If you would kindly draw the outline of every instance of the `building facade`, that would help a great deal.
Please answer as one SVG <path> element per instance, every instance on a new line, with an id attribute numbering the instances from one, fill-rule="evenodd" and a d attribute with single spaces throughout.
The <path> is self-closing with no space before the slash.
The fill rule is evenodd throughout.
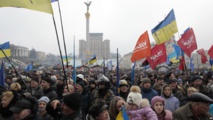
<path id="1" fill-rule="evenodd" d="M 79 56 L 82 58 L 88 58 L 86 57 L 90 58 L 94 55 L 96 55 L 97 58 L 102 58 L 100 59 L 104 58 L 106 59 L 110 58 L 110 40 L 106 39 L 108 40 L 103 40 L 103 33 L 90 33 L 89 35 L 89 39 L 87 41 L 83 40 L 79 40 Z"/>
<path id="2" fill-rule="evenodd" d="M 29 49 L 26 47 L 20 46 L 16 46 L 11 44 L 11 53 L 13 57 L 29 57 Z"/>

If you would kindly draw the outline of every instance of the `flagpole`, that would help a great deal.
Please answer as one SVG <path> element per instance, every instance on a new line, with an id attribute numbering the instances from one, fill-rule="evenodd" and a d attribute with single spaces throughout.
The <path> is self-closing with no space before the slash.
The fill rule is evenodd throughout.
<path id="1" fill-rule="evenodd" d="M 32 95 L 31 91 L 28 87 L 26 83 L 22 78 L 16 69 L 13 65 L 12 63 L 5 53 L 0 46 L 0 49 L 8 61 L 11 65 L 13 69 L 14 69 L 16 74 L 17 74 L 24 84 L 29 93 Z"/>
<path id="2" fill-rule="evenodd" d="M 68 88 L 68 85 L 66 81 L 64 81 L 68 79 L 67 78 L 66 73 L 63 60 L 62 55 L 60 44 L 59 38 L 58 35 L 58 31 L 57 31 L 55 19 L 53 15 L 52 15 L 54 26 L 56 34 L 58 45 L 59 50 L 62 64 L 62 66 L 64 74 L 64 78 L 63 82 L 65 82 L 63 84 L 67 85 Z"/>
<path id="3" fill-rule="evenodd" d="M 62 18 L 60 6 L 60 2 L 59 1 L 61 0 L 58 0 L 58 6 L 60 18 L 61 27 L 62 31 L 62 34 L 64 45 L 65 54 L 66 58 L 66 62 L 67 64 L 66 65 L 68 70 L 68 62 L 67 53 L 65 40 L 64 31 Z"/>
<path id="4" fill-rule="evenodd" d="M 120 96 L 119 82 L 120 78 L 119 69 L 119 62 L 118 51 L 118 47 L 117 49 L 117 65 L 116 69 L 117 83 L 116 85 L 117 89 L 117 95 Z"/>
<path id="5" fill-rule="evenodd" d="M 74 58 L 73 63 L 73 76 L 74 84 L 76 84 L 76 73 L 75 60 L 75 35 L 74 37 L 74 43 L 73 47 L 74 45 L 73 54 L 73 60 Z"/>
<path id="6" fill-rule="evenodd" d="M 105 65 L 105 57 L 104 59 L 104 62 L 103 65 L 104 63 L 103 68 L 104 76 L 106 74 Z"/>

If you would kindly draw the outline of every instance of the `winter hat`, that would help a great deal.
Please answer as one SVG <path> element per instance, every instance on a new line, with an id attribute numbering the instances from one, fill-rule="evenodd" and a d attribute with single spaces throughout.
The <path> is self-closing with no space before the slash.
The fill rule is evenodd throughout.
<path id="1" fill-rule="evenodd" d="M 39 78 L 36 76 L 35 76 L 31 78 L 31 81 L 35 81 L 35 82 L 39 83 Z"/>
<path id="2" fill-rule="evenodd" d="M 120 80 L 119 85 L 119 87 L 126 86 L 128 87 L 129 86 L 126 80 Z"/>
<path id="3" fill-rule="evenodd" d="M 151 82 L 149 78 L 144 78 L 142 81 L 142 85 L 143 85 L 148 82 L 149 83 L 151 84 Z"/>
<path id="4" fill-rule="evenodd" d="M 130 89 L 130 93 L 128 95 L 127 99 L 127 103 L 132 104 L 134 104 L 138 106 L 139 108 L 140 106 L 142 101 L 142 97 L 140 88 L 137 86 L 132 86 Z"/>
<path id="5" fill-rule="evenodd" d="M 81 95 L 78 93 L 74 93 L 64 96 L 63 100 L 64 104 L 65 104 L 70 108 L 74 110 L 77 110 L 81 108 L 82 102 L 81 104 L 82 99 L 81 101 Z"/>
<path id="6" fill-rule="evenodd" d="M 44 102 L 47 104 L 50 100 L 47 96 L 45 96 L 41 97 L 38 101 L 39 102 L 43 101 Z"/>
<path id="7" fill-rule="evenodd" d="M 171 84 L 173 82 L 177 82 L 177 79 L 169 79 L 168 84 Z"/>
<path id="8" fill-rule="evenodd" d="M 176 81 L 179 82 L 183 82 L 181 78 L 180 78 Z"/>
<path id="9" fill-rule="evenodd" d="M 43 77 L 42 80 L 47 82 L 48 83 L 52 84 L 51 83 L 51 78 L 49 77 Z"/>
<path id="10" fill-rule="evenodd" d="M 196 76 L 193 76 L 191 82 L 193 82 L 198 79 L 202 80 L 200 79 L 202 78 L 198 75 L 194 75 Z"/>
<path id="11" fill-rule="evenodd" d="M 81 81 L 76 84 L 78 84 L 83 88 L 85 88 L 86 84 L 84 81 Z"/>
<path id="12" fill-rule="evenodd" d="M 83 81 L 84 77 L 82 74 L 81 74 L 78 74 L 77 77 L 82 79 Z"/>
<path id="13" fill-rule="evenodd" d="M 30 101 L 26 100 L 20 100 L 16 102 L 15 105 L 9 110 L 15 113 L 18 113 L 25 109 L 30 109 L 31 111 L 32 107 L 32 103 Z"/>
<path id="14" fill-rule="evenodd" d="M 106 109 L 108 108 L 108 107 L 105 102 L 106 101 L 101 100 L 99 101 L 98 101 L 92 105 L 89 109 L 88 114 L 92 115 L 94 119 L 96 116 L 97 116 Z"/>
<path id="15" fill-rule="evenodd" d="M 162 102 L 164 106 L 164 102 L 166 102 L 163 100 L 165 99 L 159 96 L 156 96 L 152 98 L 151 103 L 151 107 L 154 108 L 154 104 L 157 102 Z"/>

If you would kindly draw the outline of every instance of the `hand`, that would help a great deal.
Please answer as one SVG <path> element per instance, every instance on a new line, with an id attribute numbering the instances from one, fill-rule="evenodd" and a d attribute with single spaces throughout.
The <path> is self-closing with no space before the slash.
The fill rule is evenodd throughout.
<path id="1" fill-rule="evenodd" d="M 51 106 L 52 106 L 54 110 L 56 109 L 58 104 L 60 104 L 60 101 L 58 100 L 54 100 L 51 102 Z"/>

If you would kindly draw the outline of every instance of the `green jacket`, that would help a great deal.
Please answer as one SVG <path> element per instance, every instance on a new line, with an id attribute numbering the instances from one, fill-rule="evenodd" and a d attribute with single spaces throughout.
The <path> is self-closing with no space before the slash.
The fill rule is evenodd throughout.
<path id="1" fill-rule="evenodd" d="M 193 113 L 191 112 L 190 105 L 192 104 L 188 103 L 187 104 L 181 107 L 173 112 L 173 120 L 213 120 L 213 116 L 209 113 L 206 114 L 208 115 L 203 116 L 199 116 L 199 118 L 194 117 Z"/>

